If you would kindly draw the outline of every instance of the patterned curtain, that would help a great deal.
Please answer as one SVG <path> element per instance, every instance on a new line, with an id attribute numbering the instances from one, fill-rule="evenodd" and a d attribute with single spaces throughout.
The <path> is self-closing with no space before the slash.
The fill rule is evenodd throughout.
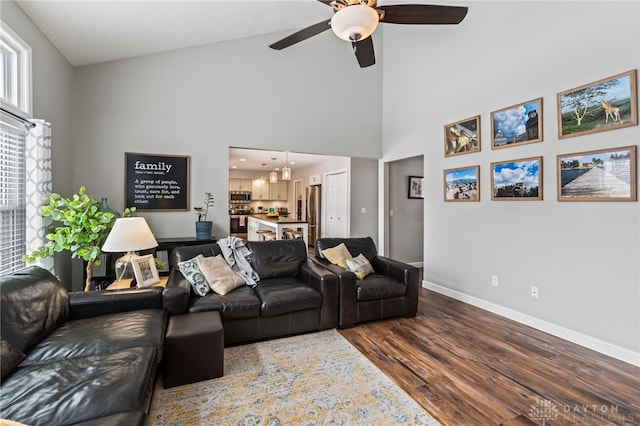
<path id="1" fill-rule="evenodd" d="M 29 120 L 34 126 L 28 131 L 26 139 L 26 169 L 25 184 L 26 194 L 26 252 L 32 252 L 46 242 L 45 237 L 47 229 L 51 222 L 49 218 L 43 218 L 39 212 L 39 208 L 46 204 L 46 200 L 52 191 L 51 154 L 51 124 L 43 120 Z M 37 262 L 40 266 L 54 272 L 54 263 L 52 257 L 48 257 Z"/>

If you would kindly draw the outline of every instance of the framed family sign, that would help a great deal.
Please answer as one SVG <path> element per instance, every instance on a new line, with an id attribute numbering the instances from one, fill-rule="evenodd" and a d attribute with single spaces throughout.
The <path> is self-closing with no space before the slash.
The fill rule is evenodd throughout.
<path id="1" fill-rule="evenodd" d="M 636 125 L 638 125 L 636 83 L 636 69 L 606 78 L 571 89 L 561 92 L 557 94 L 558 126 L 558 138 L 564 138 L 571 137 Z"/>

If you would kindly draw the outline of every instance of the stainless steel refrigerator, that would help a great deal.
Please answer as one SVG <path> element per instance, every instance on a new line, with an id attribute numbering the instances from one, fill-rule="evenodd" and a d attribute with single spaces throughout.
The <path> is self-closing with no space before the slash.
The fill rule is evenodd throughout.
<path id="1" fill-rule="evenodd" d="M 320 231 L 321 221 L 321 196 L 320 185 L 314 185 L 306 188 L 306 219 L 308 223 L 308 242 L 311 247 L 315 247 L 315 242 L 321 235 Z"/>

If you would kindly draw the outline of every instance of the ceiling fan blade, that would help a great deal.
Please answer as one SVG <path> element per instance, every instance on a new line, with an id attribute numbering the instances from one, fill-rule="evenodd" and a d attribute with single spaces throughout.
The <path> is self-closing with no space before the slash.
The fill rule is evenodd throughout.
<path id="1" fill-rule="evenodd" d="M 376 7 L 386 13 L 380 22 L 400 24 L 458 24 L 464 19 L 468 11 L 468 7 L 411 4 L 399 4 L 395 5 L 381 6 Z"/>
<path id="2" fill-rule="evenodd" d="M 334 0 L 317 0 L 317 1 L 322 3 L 328 6 L 331 6 L 331 2 Z"/>
<path id="3" fill-rule="evenodd" d="M 352 42 L 352 47 L 359 64 L 361 68 L 369 67 L 375 64 L 375 59 L 374 48 L 372 38 L 370 36 L 362 40 L 356 42 Z"/>
<path id="4" fill-rule="evenodd" d="M 298 43 L 327 30 L 331 28 L 330 25 L 331 19 L 327 19 L 327 20 L 320 22 L 308 27 L 303 29 L 284 38 L 268 46 L 274 49 L 279 50 L 283 49 L 292 45 Z"/>

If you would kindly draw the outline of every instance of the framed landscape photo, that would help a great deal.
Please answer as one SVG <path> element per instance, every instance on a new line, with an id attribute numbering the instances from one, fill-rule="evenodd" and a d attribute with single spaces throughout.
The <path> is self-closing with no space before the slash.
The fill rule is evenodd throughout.
<path id="1" fill-rule="evenodd" d="M 627 146 L 627 147 L 605 149 L 569 154 L 557 155 L 557 163 L 558 201 L 637 201 L 636 172 L 636 146 Z"/>
<path id="2" fill-rule="evenodd" d="M 558 138 L 565 138 L 637 125 L 638 121 L 637 110 L 636 69 L 564 91 L 557 94 L 558 126 Z"/>
<path id="3" fill-rule="evenodd" d="M 152 255 L 145 255 L 143 256 L 139 256 L 133 260 L 132 259 L 133 268 L 138 288 L 151 286 L 161 281 Z"/>
<path id="4" fill-rule="evenodd" d="M 498 149 L 539 142 L 543 141 L 542 122 L 542 98 L 538 98 L 533 100 L 502 109 L 491 113 L 491 121 L 492 149 Z"/>
<path id="5" fill-rule="evenodd" d="M 408 183 L 408 198 L 413 199 L 424 199 L 424 179 L 422 176 L 418 177 L 419 176 L 409 176 Z"/>
<path id="6" fill-rule="evenodd" d="M 491 174 L 492 200 L 522 201 L 527 200 L 529 201 L 542 200 L 542 188 L 543 184 L 542 175 L 542 157 L 533 157 L 503 162 L 495 162 L 491 163 Z"/>
<path id="7" fill-rule="evenodd" d="M 444 202 L 452 201 L 471 202 L 476 202 L 480 201 L 479 165 L 444 170 L 443 174 L 444 184 Z"/>
<path id="8" fill-rule="evenodd" d="M 471 153 L 481 151 L 480 130 L 480 115 L 452 123 L 444 126 L 444 141 L 445 157 Z"/>

